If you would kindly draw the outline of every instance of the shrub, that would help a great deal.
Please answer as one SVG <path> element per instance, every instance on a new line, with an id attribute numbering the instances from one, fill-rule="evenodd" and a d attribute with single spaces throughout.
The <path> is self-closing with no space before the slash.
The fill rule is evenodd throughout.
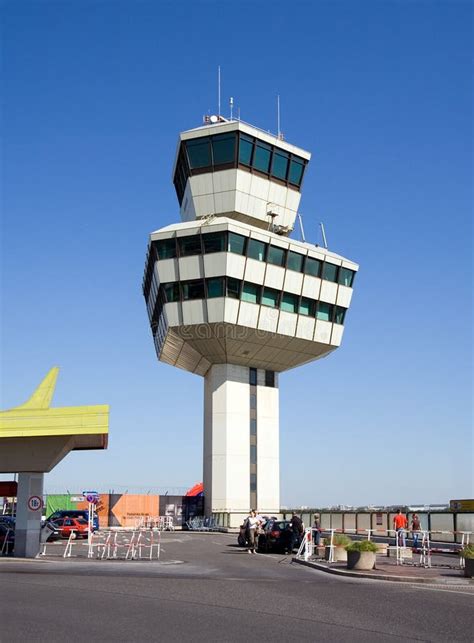
<path id="1" fill-rule="evenodd" d="M 460 556 L 464 558 L 473 559 L 474 559 L 474 543 L 473 543 L 466 545 L 460 552 Z"/>
<path id="2" fill-rule="evenodd" d="M 378 549 L 376 544 L 372 541 L 366 540 L 359 541 L 353 542 L 346 547 L 346 551 L 367 552 L 372 552 L 376 553 Z"/>
<path id="3" fill-rule="evenodd" d="M 338 546 L 344 547 L 348 545 L 352 542 L 351 538 L 345 534 L 343 534 L 335 533 L 333 539 L 333 545 Z M 327 544 L 330 545 L 330 537 Z"/>

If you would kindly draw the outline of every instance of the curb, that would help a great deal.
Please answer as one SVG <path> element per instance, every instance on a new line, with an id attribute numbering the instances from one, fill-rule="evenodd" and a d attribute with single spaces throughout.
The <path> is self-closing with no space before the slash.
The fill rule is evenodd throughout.
<path id="1" fill-rule="evenodd" d="M 420 584 L 451 585 L 451 583 L 441 579 L 420 577 L 404 576 L 393 576 L 381 573 L 357 572 L 341 569 L 332 568 L 325 565 L 316 563 L 293 557 L 292 562 L 297 563 L 324 572 L 331 574 L 354 578 L 362 578 L 374 580 L 380 580 L 394 582 L 413 583 Z M 470 586 L 473 584 L 466 579 L 460 576 L 459 580 L 460 584 Z"/>

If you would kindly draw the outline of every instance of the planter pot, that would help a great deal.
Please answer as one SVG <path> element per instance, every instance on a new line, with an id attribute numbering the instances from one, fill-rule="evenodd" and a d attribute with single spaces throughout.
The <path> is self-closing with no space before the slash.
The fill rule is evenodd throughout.
<path id="1" fill-rule="evenodd" d="M 347 552 L 343 546 L 336 546 L 334 549 L 334 554 L 335 562 L 346 562 L 347 560 Z M 325 560 L 329 560 L 330 552 L 331 547 L 327 546 L 325 548 Z"/>
<path id="2" fill-rule="evenodd" d="M 473 578 L 474 576 L 474 559 L 472 558 L 465 558 L 464 561 L 465 565 L 464 570 L 464 576 L 468 578 Z"/>
<path id="3" fill-rule="evenodd" d="M 375 566 L 376 556 L 375 552 L 365 551 L 362 552 L 354 551 L 347 552 L 347 569 L 364 570 L 372 570 Z"/>

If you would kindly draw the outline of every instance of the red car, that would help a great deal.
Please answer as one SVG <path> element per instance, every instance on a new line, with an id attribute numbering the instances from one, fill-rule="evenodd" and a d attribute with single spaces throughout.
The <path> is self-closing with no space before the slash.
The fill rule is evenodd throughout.
<path id="1" fill-rule="evenodd" d="M 69 538 L 71 533 L 74 532 L 72 538 L 78 538 L 80 537 L 87 538 L 89 529 L 88 522 L 83 518 L 70 518 L 66 517 L 53 521 L 53 525 L 57 528 L 62 538 Z"/>

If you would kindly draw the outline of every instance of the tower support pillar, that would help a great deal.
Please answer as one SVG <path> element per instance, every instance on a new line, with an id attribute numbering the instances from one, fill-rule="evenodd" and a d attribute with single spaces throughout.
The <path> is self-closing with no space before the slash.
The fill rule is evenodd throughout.
<path id="1" fill-rule="evenodd" d="M 205 516 L 213 515 L 221 526 L 238 527 L 251 509 L 255 508 L 260 514 L 275 514 L 279 512 L 279 415 L 278 376 L 272 372 L 229 364 L 218 364 L 211 367 L 205 377 L 204 398 L 204 478 Z"/>
<path id="2" fill-rule="evenodd" d="M 41 523 L 43 500 L 43 484 L 44 474 L 37 472 L 22 472 L 18 474 L 18 490 L 16 520 L 15 537 L 15 546 L 14 553 L 15 557 L 30 558 L 36 557 L 39 552 L 40 544 Z"/>

